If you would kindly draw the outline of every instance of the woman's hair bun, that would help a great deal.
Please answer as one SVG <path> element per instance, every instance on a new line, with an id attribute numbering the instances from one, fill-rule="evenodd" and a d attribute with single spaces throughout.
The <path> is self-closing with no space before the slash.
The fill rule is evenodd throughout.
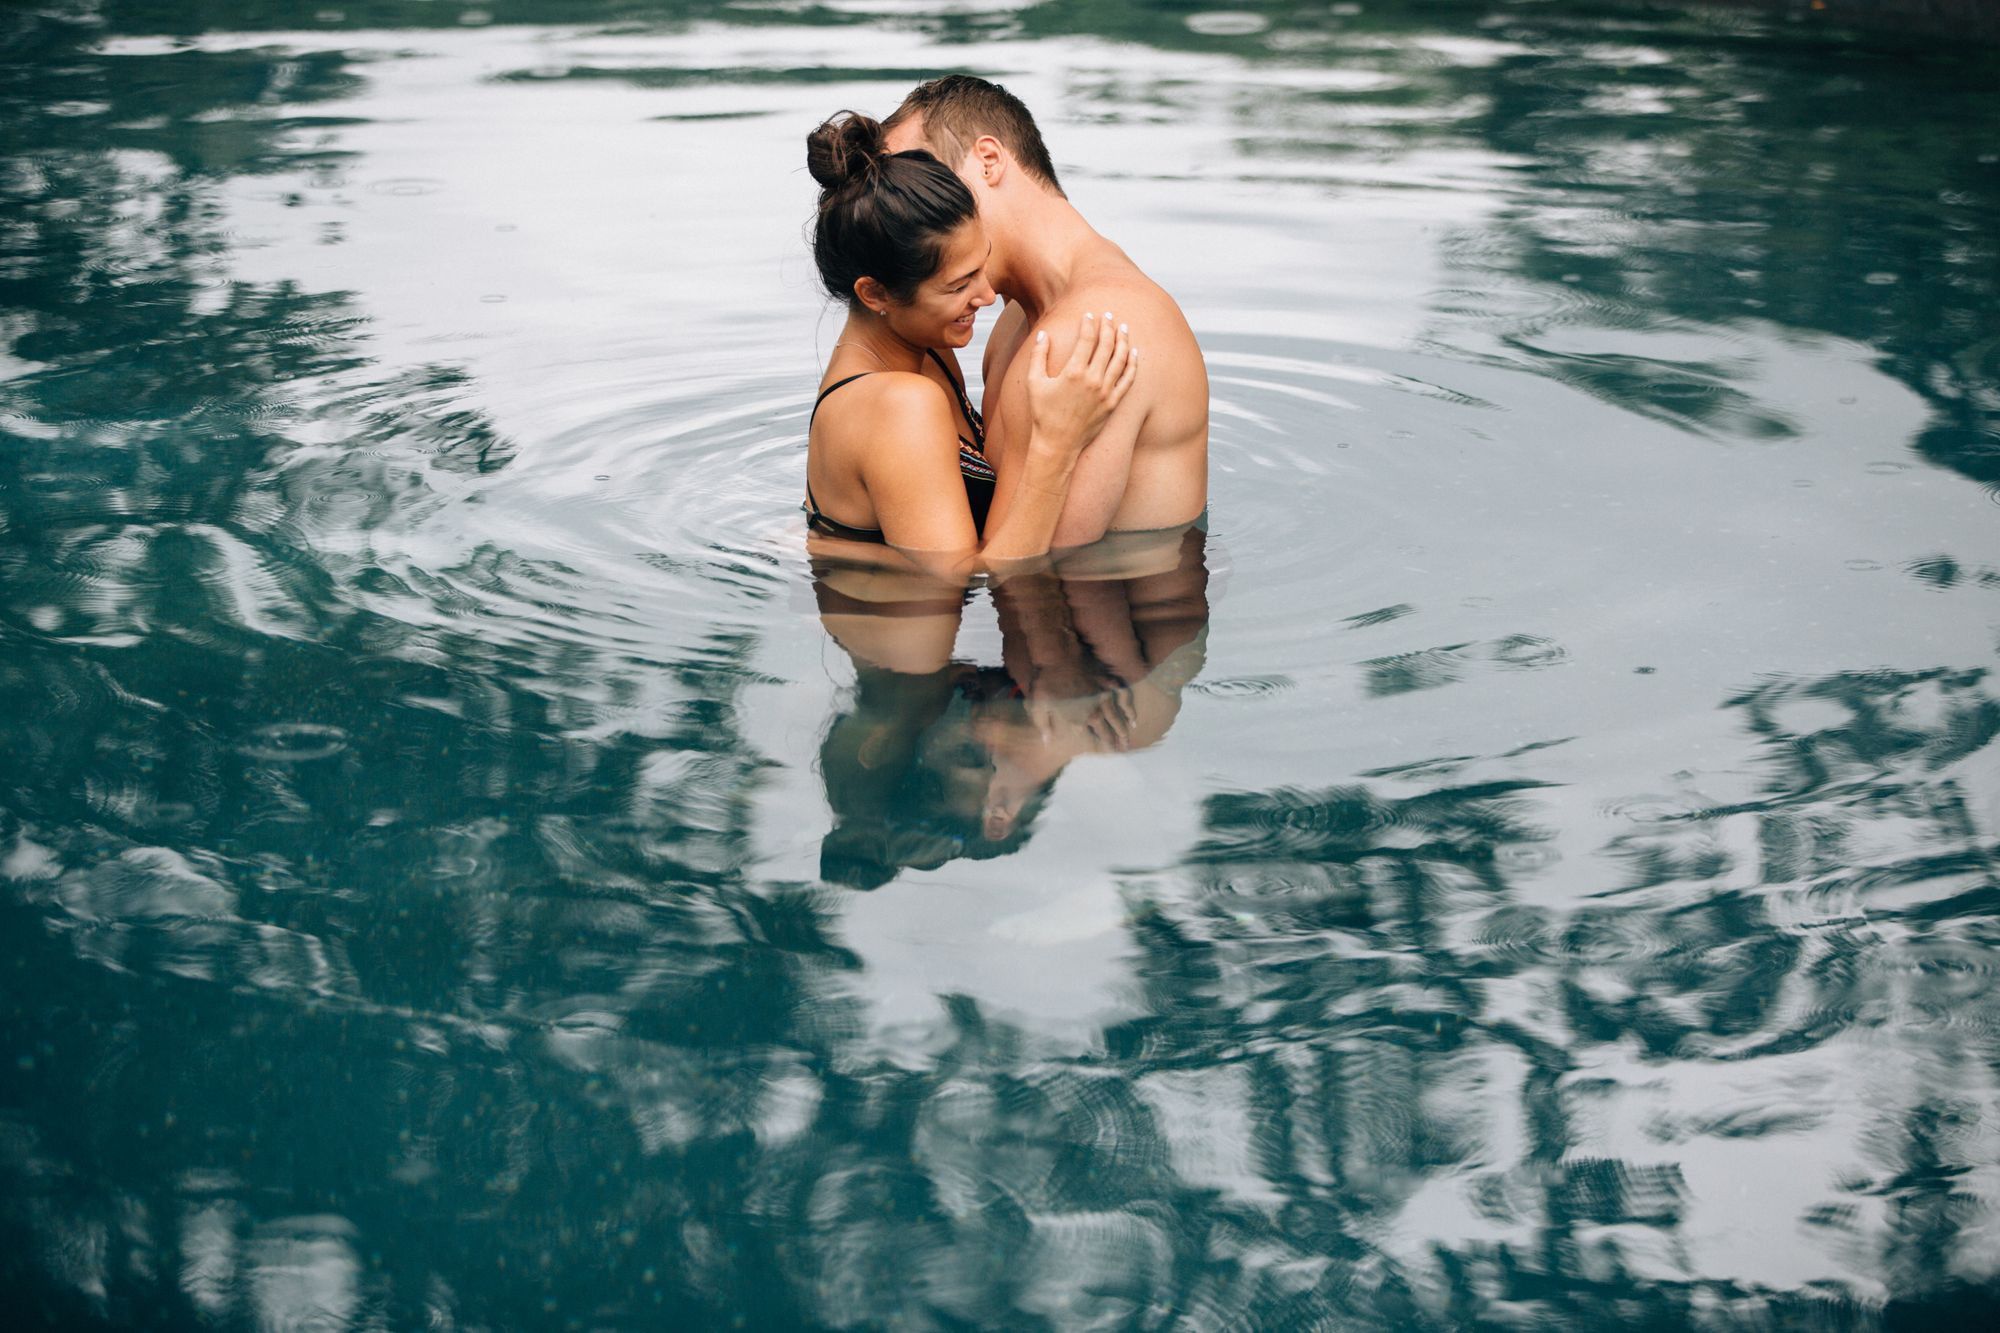
<path id="1" fill-rule="evenodd" d="M 807 168 L 824 190 L 835 190 L 876 168 L 887 153 L 882 125 L 872 118 L 852 111 L 843 111 L 825 121 L 807 136 Z"/>
<path id="2" fill-rule="evenodd" d="M 858 304 L 856 284 L 863 276 L 877 280 L 897 303 L 909 303 L 921 283 L 938 269 L 946 237 L 978 212 L 969 187 L 926 150 L 889 153 L 880 121 L 848 110 L 825 121 L 807 136 L 807 166 L 821 187 L 813 229 L 813 251 L 823 284 L 833 298 Z"/>

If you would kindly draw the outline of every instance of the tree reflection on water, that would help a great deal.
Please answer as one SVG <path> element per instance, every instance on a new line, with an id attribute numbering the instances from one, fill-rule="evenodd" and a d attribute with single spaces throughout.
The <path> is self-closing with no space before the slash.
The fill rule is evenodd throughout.
<path id="1" fill-rule="evenodd" d="M 1207 796 L 1195 842 L 1118 881 L 1132 976 L 1129 1013 L 1075 1045 L 951 994 L 931 1045 L 889 1057 L 872 1041 L 843 920 L 863 887 L 970 856 L 1029 866 L 1052 794 L 1106 754 L 1188 745 L 1183 693 L 1208 652 L 1209 573 L 1199 533 L 1146 575 L 1058 569 L 996 589 L 1001 661 L 954 660 L 951 632 L 912 649 L 829 625 L 858 663 L 817 752 L 831 817 L 816 881 L 764 878 L 750 802 L 774 762 L 753 740 L 761 631 L 717 620 L 641 649 L 604 631 L 623 606 L 571 566 L 485 539 L 426 564 L 345 540 L 409 525 L 450 482 L 506 472 L 518 455 L 455 363 L 383 364 L 351 297 L 228 277 L 224 182 L 344 168 L 335 103 L 361 76 L 339 50 L 101 50 L 104 37 L 198 22 L 187 6 L 109 4 L 10 16 L 0 76 L 0 317 L 11 357 L 0 390 L 0 971 L 0 1283 L 17 1323 L 62 1327 L 415 1326 L 1079 1327 L 1874 1324 L 1990 1315 L 2000 1176 L 1992 774 L 2000 707 L 1985 667 L 1762 676 L 1720 700 L 1754 762 L 1754 790 L 1716 801 L 1691 790 L 1622 812 L 1595 843 L 1532 749 Z M 1907 72 L 1851 52 L 1844 82 L 1786 45 L 1668 24 L 1669 63 L 1618 63 L 1544 7 L 1500 7 L 1533 46 L 1475 66 L 1364 41 L 1355 57 L 1402 63 L 1398 97 L 1485 108 L 1447 131 L 1406 120 L 1375 135 L 1463 134 L 1540 166 L 1537 188 L 1601 211 L 1514 208 L 1448 247 L 1469 292 L 1494 276 L 1718 325 L 1736 312 L 1865 342 L 1932 413 L 1918 449 L 1969 479 L 1993 482 L 1995 174 L 1936 123 L 1984 66 L 1934 51 Z M 1792 428 L 1706 361 L 1582 354 L 1541 337 L 1579 304 L 1525 315 L 1467 299 L 1438 320 L 1480 325 L 1484 351 L 1674 427 L 1755 440 Z M 1360 662 L 1367 699 L 1419 702 L 1474 660 L 1538 663 L 1549 645 L 1521 635 Z M 1196 47 L 1181 10 L 1072 3 L 1030 8 L 1022 28 Z M 1298 52 L 1314 37 L 1429 32 L 1417 6 L 1256 8 Z M 1340 97 L 1276 101 L 1246 78 L 1239 123 L 1343 147 Z M 1945 552 L 1914 565 L 1915 595 L 1987 593 L 1992 563 Z M 291 5 L 201 6 L 239 31 L 298 22 Z M 433 7 L 365 4 L 342 23 L 444 23 Z M 580 22 L 568 8 L 499 4 L 500 21 Z M 1886 230 L 1845 225 L 1858 196 L 1885 197 Z M 1588 883 L 1571 896 L 1546 891 L 1559 851 Z M 719 580 L 728 552 L 676 553 Z M 992 32 L 957 14 L 933 22 L 969 40 Z M 654 7 L 607 3 L 591 16 L 647 19 Z M 1677 103 L 1669 134 L 1644 107 Z"/>

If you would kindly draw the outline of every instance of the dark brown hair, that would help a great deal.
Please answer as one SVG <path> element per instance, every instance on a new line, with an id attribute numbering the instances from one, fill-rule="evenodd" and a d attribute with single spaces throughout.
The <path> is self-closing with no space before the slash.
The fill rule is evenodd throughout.
<path id="1" fill-rule="evenodd" d="M 887 131 L 915 116 L 921 116 L 925 143 L 951 166 L 961 162 L 979 136 L 988 134 L 998 139 L 1030 174 L 1063 195 L 1051 158 L 1030 112 L 1023 103 L 1000 85 L 971 75 L 948 75 L 922 83 L 911 91 L 883 125 Z"/>
<path id="2" fill-rule="evenodd" d="M 837 299 L 855 303 L 854 283 L 864 275 L 879 281 L 895 301 L 907 304 L 921 283 L 937 271 L 948 234 L 976 216 L 977 205 L 967 186 L 937 158 L 922 150 L 889 154 L 884 145 L 884 127 L 873 119 L 850 111 L 838 113 L 815 129 L 807 138 L 807 168 L 822 188 L 813 233 L 813 255 L 826 290 Z"/>

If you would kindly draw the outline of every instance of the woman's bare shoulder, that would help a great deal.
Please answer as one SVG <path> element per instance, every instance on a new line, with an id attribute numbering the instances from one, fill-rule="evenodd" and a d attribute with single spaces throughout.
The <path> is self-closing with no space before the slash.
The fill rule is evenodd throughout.
<path id="1" fill-rule="evenodd" d="M 872 434 L 907 423 L 920 428 L 933 424 L 933 417 L 949 422 L 951 403 L 944 386 L 920 372 L 872 371 L 825 399 L 818 414 L 820 420 L 844 433 L 851 428 L 865 428 Z"/>
<path id="2" fill-rule="evenodd" d="M 817 436 L 832 449 L 834 459 L 846 459 L 864 475 L 880 475 L 880 470 L 919 466 L 938 451 L 939 443 L 955 439 L 954 407 L 944 387 L 919 372 L 878 371 L 829 397 L 820 412 Z"/>

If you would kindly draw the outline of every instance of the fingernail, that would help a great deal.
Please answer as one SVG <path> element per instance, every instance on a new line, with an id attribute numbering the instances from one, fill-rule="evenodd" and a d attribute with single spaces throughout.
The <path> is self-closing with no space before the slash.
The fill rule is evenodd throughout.
<path id="1" fill-rule="evenodd" d="M 1038 331 L 1036 335 L 1036 340 L 1038 343 L 1045 342 L 1047 336 L 1046 331 Z"/>
<path id="2" fill-rule="evenodd" d="M 1104 317 L 1107 321 L 1111 320 L 1113 316 L 1112 312 L 1106 310 Z"/>
<path id="3" fill-rule="evenodd" d="M 1129 325 L 1120 322 L 1118 330 L 1121 334 L 1128 333 L 1129 331 Z"/>

